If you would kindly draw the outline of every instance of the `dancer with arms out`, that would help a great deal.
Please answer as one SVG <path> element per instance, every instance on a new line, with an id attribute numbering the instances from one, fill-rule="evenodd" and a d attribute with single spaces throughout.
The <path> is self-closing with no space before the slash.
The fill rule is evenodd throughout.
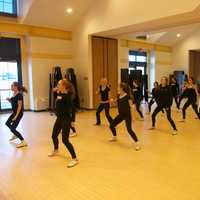
<path id="1" fill-rule="evenodd" d="M 58 92 L 56 103 L 56 114 L 57 118 L 54 125 L 52 134 L 52 138 L 54 146 L 54 150 L 49 154 L 49 157 L 53 157 L 57 155 L 58 155 L 59 151 L 58 152 L 59 146 L 58 135 L 59 135 L 62 130 L 62 141 L 70 153 L 72 158 L 72 160 L 68 163 L 68 167 L 73 167 L 78 164 L 78 162 L 76 154 L 73 145 L 70 143 L 69 138 L 70 130 L 72 119 L 72 100 L 73 88 L 70 82 L 69 82 L 65 80 L 60 80 L 57 87 L 57 94 Z"/>
<path id="2" fill-rule="evenodd" d="M 140 146 L 138 140 L 138 139 L 135 133 L 132 129 L 132 123 L 131 108 L 129 103 L 130 95 L 130 89 L 127 85 L 126 83 L 122 83 L 119 85 L 117 102 L 118 108 L 118 114 L 111 123 L 110 128 L 112 132 L 113 138 L 109 141 L 113 142 L 117 141 L 117 136 L 116 129 L 115 127 L 123 121 L 125 121 L 127 130 L 129 134 L 135 143 L 135 148 L 136 150 L 140 150 Z"/>
<path id="3" fill-rule="evenodd" d="M 142 121 L 144 120 L 144 117 L 142 111 L 140 109 L 143 96 L 142 91 L 140 84 L 138 80 L 134 80 L 133 82 L 133 86 L 132 93 L 134 100 L 133 98 L 133 102 L 135 105 L 136 109 L 140 116 Z"/>
<path id="4" fill-rule="evenodd" d="M 23 92 L 27 93 L 28 92 L 26 88 L 19 83 L 17 82 L 13 82 L 13 83 L 11 86 L 11 90 L 13 91 L 13 95 L 11 98 L 7 98 L 7 100 L 11 103 L 12 109 L 12 113 L 8 119 L 6 123 L 6 124 L 12 133 L 14 134 L 10 140 L 11 141 L 18 139 L 21 141 L 16 147 L 19 148 L 27 146 L 27 142 L 24 139 L 20 132 L 19 133 L 16 129 L 18 126 L 23 116 L 24 111 L 23 108 Z"/>
<path id="5" fill-rule="evenodd" d="M 177 134 L 177 129 L 175 124 L 173 120 L 172 121 L 171 112 L 171 108 L 173 101 L 173 95 L 170 86 L 168 84 L 168 78 L 166 77 L 162 77 L 161 82 L 161 84 L 158 90 L 157 106 L 152 115 L 152 128 L 149 129 L 151 130 L 155 129 L 156 119 L 157 114 L 164 109 L 166 113 L 168 121 L 169 121 L 171 126 L 172 126 L 173 130 L 172 134 L 175 135 Z"/>
<path id="6" fill-rule="evenodd" d="M 182 118 L 181 122 L 185 122 L 186 116 L 186 112 L 187 108 L 191 105 L 195 113 L 199 120 L 200 118 L 200 113 L 198 112 L 198 108 L 197 101 L 198 93 L 196 85 L 194 83 L 194 79 L 191 77 L 190 77 L 183 90 L 183 94 L 181 96 L 179 100 L 179 106 L 180 108 L 181 101 L 185 98 L 187 98 L 187 100 L 182 109 L 182 114 L 183 120 Z"/>
<path id="7" fill-rule="evenodd" d="M 109 85 L 107 80 L 106 78 L 102 78 L 100 82 L 99 91 L 98 90 L 97 94 L 100 94 L 100 99 L 101 97 L 100 103 L 97 109 L 96 114 L 96 124 L 94 125 L 101 125 L 101 120 L 100 115 L 103 110 L 105 110 L 105 114 L 108 121 L 110 123 L 112 122 L 112 118 L 110 114 L 110 103 L 109 99 L 110 85 Z"/>

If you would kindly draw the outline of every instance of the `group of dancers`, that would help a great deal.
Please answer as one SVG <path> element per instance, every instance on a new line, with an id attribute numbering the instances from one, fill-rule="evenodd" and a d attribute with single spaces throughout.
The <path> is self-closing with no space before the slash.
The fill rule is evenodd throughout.
<path id="1" fill-rule="evenodd" d="M 112 134 L 112 138 L 108 141 L 113 142 L 117 142 L 117 137 L 116 126 L 125 120 L 127 131 L 134 142 L 134 147 L 136 151 L 141 149 L 138 139 L 132 128 L 132 113 L 131 108 L 133 103 L 135 105 L 136 109 L 139 114 L 142 121 L 144 120 L 144 116 L 141 110 L 141 104 L 143 97 L 141 86 L 138 80 L 134 80 L 132 87 L 123 82 L 119 84 L 117 97 L 116 99 L 110 98 L 109 93 L 111 88 L 106 78 L 102 78 L 97 94 L 99 94 L 101 100 L 96 112 L 96 125 L 101 126 L 101 119 L 100 115 L 103 110 L 105 110 L 105 114 L 108 121 L 110 130 Z M 173 78 L 169 84 L 168 77 L 162 77 L 160 84 L 157 82 L 154 83 L 154 87 L 152 91 L 152 96 L 148 105 L 150 114 L 153 103 L 158 104 L 152 114 L 152 126 L 150 130 L 155 129 L 156 121 L 156 117 L 159 112 L 166 113 L 167 118 L 173 130 L 171 134 L 176 135 L 177 133 L 177 128 L 171 114 L 171 108 L 173 103 L 173 99 L 175 99 L 177 109 L 180 109 L 180 104 L 183 99 L 187 99 L 187 100 L 182 109 L 182 122 L 184 122 L 186 118 L 186 110 L 191 105 L 199 120 L 200 118 L 200 109 L 199 111 L 197 102 L 199 94 L 193 78 L 190 78 L 186 81 L 181 95 L 179 95 L 179 87 L 175 78 Z M 67 166 L 70 168 L 76 166 L 78 163 L 77 155 L 73 146 L 69 140 L 71 129 L 74 133 L 70 136 L 76 136 L 76 130 L 74 126 L 76 109 L 73 102 L 75 95 L 74 85 L 65 79 L 61 79 L 58 83 L 57 87 L 53 91 L 57 93 L 56 106 L 56 119 L 53 127 L 52 136 L 53 145 L 54 147 L 52 152 L 47 156 L 52 157 L 57 156 L 59 152 L 59 142 L 58 137 L 61 131 L 62 133 L 62 141 L 68 150 L 72 158 Z M 12 104 L 12 113 L 6 122 L 6 124 L 13 134 L 10 142 L 18 138 L 21 142 L 15 147 L 20 148 L 28 146 L 28 145 L 21 133 L 17 131 L 17 127 L 23 116 L 23 92 L 28 93 L 27 89 L 17 82 L 14 82 L 11 87 L 13 93 L 13 97 L 6 99 Z M 116 105 L 117 105 L 118 111 L 118 115 L 113 118 L 110 114 L 110 107 Z"/>

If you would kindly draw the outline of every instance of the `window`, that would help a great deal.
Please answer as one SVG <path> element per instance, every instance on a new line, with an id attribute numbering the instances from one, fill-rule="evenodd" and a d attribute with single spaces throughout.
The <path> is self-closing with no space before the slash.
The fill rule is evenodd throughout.
<path id="1" fill-rule="evenodd" d="M 0 0 L 0 15 L 3 16 L 7 16 L 16 17 L 17 15 L 17 0 Z"/>
<path id="2" fill-rule="evenodd" d="M 129 51 L 129 62 L 133 62 L 146 63 L 147 61 L 147 53 L 146 52 L 134 51 Z"/>
<path id="3" fill-rule="evenodd" d="M 7 97 L 11 97 L 12 93 L 11 88 L 10 90 L 11 85 L 14 81 L 18 81 L 18 69 L 16 60 L 11 62 L 0 62 L 0 111 L 3 110 L 10 109 L 11 107 L 10 103 L 6 100 Z"/>
<path id="4" fill-rule="evenodd" d="M 134 55 L 129 55 L 129 62 L 136 62 L 136 56 Z"/>
<path id="5" fill-rule="evenodd" d="M 136 62 L 147 62 L 147 60 L 146 56 L 136 56 Z"/>

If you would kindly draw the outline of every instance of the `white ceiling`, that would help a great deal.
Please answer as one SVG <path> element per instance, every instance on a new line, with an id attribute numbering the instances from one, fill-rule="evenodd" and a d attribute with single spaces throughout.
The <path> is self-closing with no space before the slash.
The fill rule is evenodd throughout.
<path id="1" fill-rule="evenodd" d="M 170 29 L 162 30 L 154 32 L 133 34 L 123 35 L 119 36 L 119 38 L 127 39 L 131 40 L 135 40 L 137 36 L 144 35 L 148 35 L 148 39 L 146 41 L 154 43 L 157 43 L 165 45 L 172 46 L 174 45 L 188 36 L 194 32 L 198 29 L 200 29 L 200 24 L 193 24 L 191 25 L 183 26 Z M 178 39 L 177 35 L 178 33 L 182 35 Z"/>
<path id="2" fill-rule="evenodd" d="M 40 26 L 44 26 L 48 27 L 61 29 L 66 30 L 71 30 L 72 28 L 81 18 L 87 11 L 89 9 L 90 5 L 93 1 L 94 0 L 41 0 L 34 0 L 27 14 L 24 18 L 22 23 L 27 24 Z M 73 13 L 72 14 L 68 14 L 65 9 L 69 8 L 69 7 L 73 9 Z"/>

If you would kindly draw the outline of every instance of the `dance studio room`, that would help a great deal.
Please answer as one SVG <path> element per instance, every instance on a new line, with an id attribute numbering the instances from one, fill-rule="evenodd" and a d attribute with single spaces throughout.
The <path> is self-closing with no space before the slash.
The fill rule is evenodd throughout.
<path id="1" fill-rule="evenodd" d="M 166 1 L 152 0 L 57 0 L 0 0 L 0 162 L 0 200 L 200 200 L 200 161 L 199 157 L 200 153 L 200 0 L 170 0 Z"/>

